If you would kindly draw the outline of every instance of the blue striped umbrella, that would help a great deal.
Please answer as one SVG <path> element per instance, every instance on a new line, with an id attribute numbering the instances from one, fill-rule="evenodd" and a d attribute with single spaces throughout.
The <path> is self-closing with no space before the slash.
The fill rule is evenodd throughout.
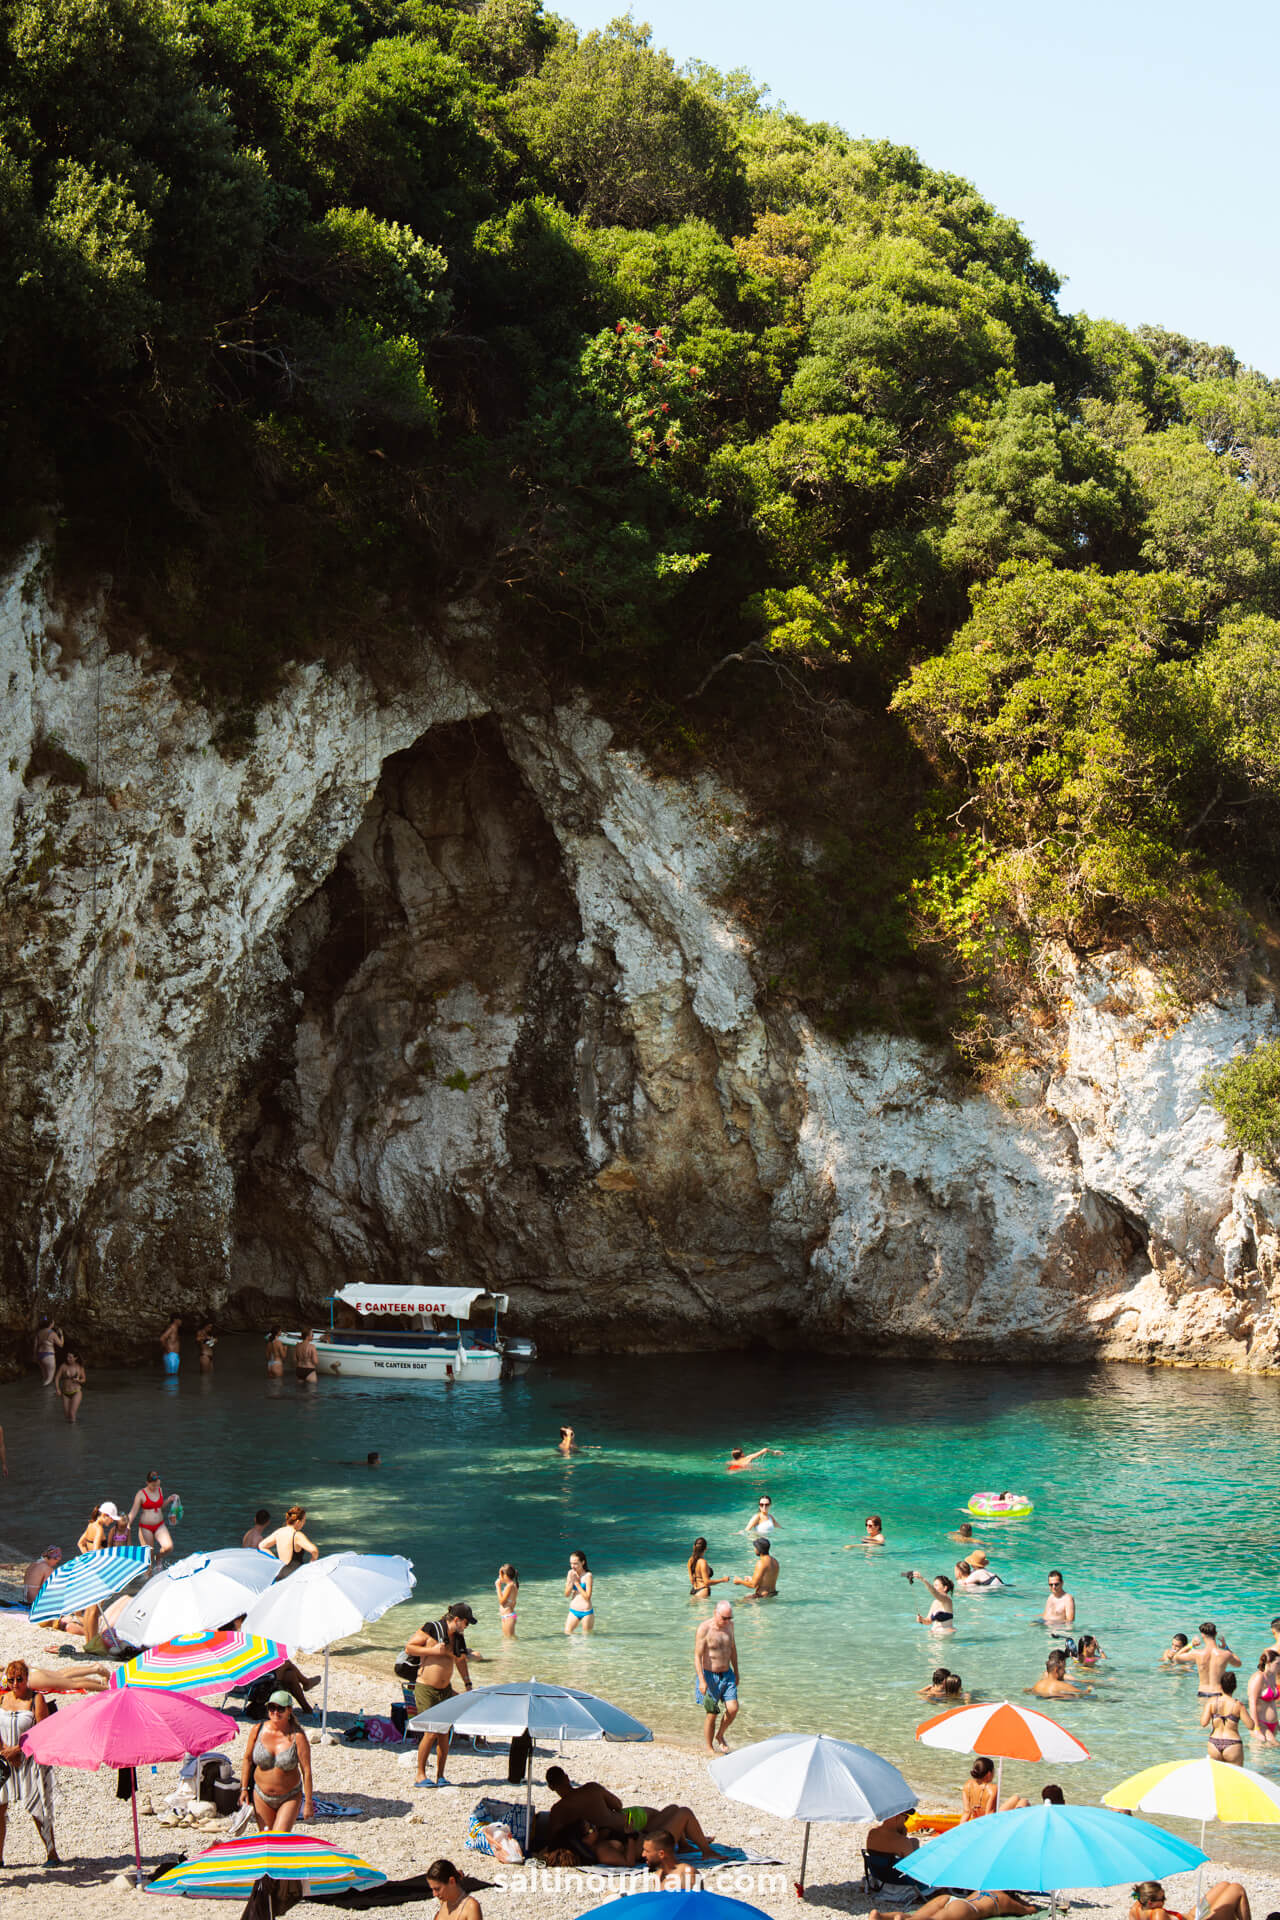
<path id="1" fill-rule="evenodd" d="M 129 1545 L 97 1550 L 80 1555 L 59 1567 L 44 1584 L 30 1610 L 30 1621 L 36 1623 L 51 1620 L 119 1593 L 149 1565 L 151 1548 Z"/>

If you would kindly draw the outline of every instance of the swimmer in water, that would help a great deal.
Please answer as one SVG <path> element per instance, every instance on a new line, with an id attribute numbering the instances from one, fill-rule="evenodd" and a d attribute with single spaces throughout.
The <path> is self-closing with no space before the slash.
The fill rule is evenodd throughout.
<path id="1" fill-rule="evenodd" d="M 975 1540 L 971 1523 L 965 1521 L 953 1532 L 947 1536 L 952 1541 L 962 1545 L 967 1549 L 981 1544 Z"/>
<path id="2" fill-rule="evenodd" d="M 1081 1686 L 1066 1679 L 1066 1652 L 1056 1648 L 1046 1659 L 1044 1672 L 1033 1685 L 1023 1691 L 1044 1698 L 1065 1700 L 1086 1697 L 1093 1692 L 1092 1686 Z"/>
<path id="3" fill-rule="evenodd" d="M 1227 1671 L 1222 1674 L 1220 1692 L 1204 1702 L 1200 1724 L 1210 1730 L 1207 1749 L 1208 1758 L 1239 1766 L 1243 1766 L 1243 1749 L 1241 1726 L 1254 1730 L 1254 1721 L 1247 1709 L 1235 1699 L 1237 1680 L 1234 1672 Z"/>
<path id="4" fill-rule="evenodd" d="M 1212 1622 L 1201 1622 L 1197 1641 L 1183 1648 L 1173 1659 L 1179 1664 L 1195 1663 L 1198 1675 L 1198 1697 L 1204 1700 L 1216 1698 L 1220 1691 L 1223 1678 L 1228 1668 L 1241 1666 L 1240 1658 L 1227 1646 L 1225 1638 L 1219 1642 L 1217 1626 Z"/>
<path id="5" fill-rule="evenodd" d="M 764 1447 L 746 1455 L 740 1447 L 733 1447 L 726 1469 L 732 1471 L 742 1470 L 752 1465 L 760 1459 L 771 1454 L 781 1458 L 781 1450 L 770 1447 Z"/>
<path id="6" fill-rule="evenodd" d="M 876 1514 L 867 1517 L 864 1522 L 864 1534 L 862 1540 L 850 1544 L 844 1549 L 848 1551 L 859 1545 L 869 1546 L 886 1544 L 880 1515 Z"/>
<path id="7" fill-rule="evenodd" d="M 1042 1615 L 1035 1617 L 1050 1627 L 1067 1627 L 1075 1621 L 1075 1601 L 1073 1596 L 1065 1590 L 1064 1577 L 1061 1570 L 1050 1570 L 1047 1578 L 1048 1594 Z"/>
<path id="8" fill-rule="evenodd" d="M 1094 1635 L 1082 1632 L 1076 1643 L 1075 1664 L 1084 1667 L 1094 1667 L 1107 1658 Z"/>
<path id="9" fill-rule="evenodd" d="M 984 1554 L 979 1562 L 977 1555 L 972 1561 L 962 1559 L 956 1563 L 954 1574 L 956 1585 L 968 1592 L 980 1593 L 997 1590 L 1005 1584 L 998 1574 L 986 1567 Z"/>
<path id="10" fill-rule="evenodd" d="M 733 1583 L 742 1585 L 751 1589 L 748 1598 L 776 1597 L 780 1565 L 772 1554 L 767 1540 L 758 1538 L 754 1541 L 756 1557 L 753 1573 L 750 1577 L 735 1576 Z"/>
<path id="11" fill-rule="evenodd" d="M 730 1583 L 729 1576 L 713 1577 L 714 1570 L 706 1559 L 707 1541 L 700 1535 L 695 1541 L 687 1565 L 691 1597 L 703 1599 L 710 1597 L 710 1590 L 713 1585 Z"/>
<path id="12" fill-rule="evenodd" d="M 929 1625 L 934 1632 L 954 1632 L 953 1594 L 954 1582 L 943 1574 L 932 1580 L 921 1572 L 913 1570 L 904 1573 L 910 1585 L 919 1580 L 933 1596 L 928 1615 L 916 1614 L 917 1623 Z"/>
<path id="13" fill-rule="evenodd" d="M 1188 1637 L 1183 1633 L 1174 1633 L 1170 1645 L 1161 1653 L 1160 1660 L 1162 1665 L 1167 1665 L 1176 1661 L 1179 1655 L 1189 1644 Z"/>
<path id="14" fill-rule="evenodd" d="M 516 1568 L 508 1562 L 499 1568 L 495 1583 L 495 1589 L 499 1606 L 501 1629 L 504 1638 L 514 1638 L 516 1633 L 519 1580 Z"/>
<path id="15" fill-rule="evenodd" d="M 561 1426 L 559 1430 L 559 1438 L 556 1450 L 561 1454 L 566 1456 L 578 1450 L 575 1438 L 575 1431 L 572 1426 Z"/>
<path id="16" fill-rule="evenodd" d="M 944 1690 L 946 1681 L 951 1677 L 951 1671 L 944 1667 L 939 1667 L 934 1670 L 931 1681 L 928 1685 L 917 1690 L 917 1697 L 928 1700 L 941 1701 L 946 1697 Z"/>
<path id="17" fill-rule="evenodd" d="M 780 1524 L 773 1515 L 771 1496 L 760 1496 L 756 1513 L 752 1515 L 742 1531 L 747 1534 L 770 1535 Z"/>
<path id="18" fill-rule="evenodd" d="M 1260 1655 L 1255 1672 L 1250 1678 L 1248 1690 L 1248 1707 L 1255 1724 L 1255 1728 L 1263 1743 L 1269 1745 L 1277 1745 L 1277 1673 L 1269 1650 Z"/>

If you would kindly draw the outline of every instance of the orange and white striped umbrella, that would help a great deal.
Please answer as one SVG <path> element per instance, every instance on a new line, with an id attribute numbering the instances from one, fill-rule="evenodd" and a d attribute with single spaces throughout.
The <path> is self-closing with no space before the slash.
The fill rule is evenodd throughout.
<path id="1" fill-rule="evenodd" d="M 1088 1759 L 1089 1751 L 1077 1738 L 1044 1713 L 1006 1702 L 955 1707 L 922 1723 L 916 1730 L 916 1737 L 922 1744 L 955 1752 L 987 1755 L 995 1758 L 1039 1762 L 1068 1763 Z"/>

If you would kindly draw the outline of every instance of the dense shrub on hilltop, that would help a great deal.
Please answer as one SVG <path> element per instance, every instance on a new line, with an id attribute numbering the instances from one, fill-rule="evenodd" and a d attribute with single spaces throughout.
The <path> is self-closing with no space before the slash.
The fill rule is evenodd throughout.
<path id="1" fill-rule="evenodd" d="M 745 76 L 676 68 L 629 19 L 585 36 L 524 0 L 0 0 L 0 229 L 9 270 L 0 289 L 0 398 L 10 539 L 58 510 L 64 561 L 110 558 L 118 601 L 246 715 L 283 662 L 423 607 L 461 583 L 487 597 L 511 651 L 582 678 L 658 751 L 714 752 L 754 787 L 782 837 L 740 876 L 779 990 L 799 992 L 837 1018 L 927 1021 L 943 987 L 972 1011 L 1047 932 L 1084 945 L 1120 938 L 1224 952 L 1241 934 L 1240 900 L 1271 900 L 1280 832 L 1280 388 L 1219 347 L 1060 313 L 1055 276 L 971 186 L 892 146 L 774 109 Z"/>

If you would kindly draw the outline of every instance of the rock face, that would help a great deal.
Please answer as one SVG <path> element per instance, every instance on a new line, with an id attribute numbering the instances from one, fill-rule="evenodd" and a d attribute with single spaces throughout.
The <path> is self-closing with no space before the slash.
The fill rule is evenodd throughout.
<path id="1" fill-rule="evenodd" d="M 1204 1070 L 1275 1029 L 1274 1007 L 1238 996 L 1171 1013 L 1156 982 L 1119 954 L 1086 968 L 1058 958 L 1059 1020 L 1011 1095 L 958 1089 L 929 1048 L 877 1035 L 838 1047 L 795 1012 L 761 1009 L 748 940 L 716 903 L 747 814 L 723 787 L 658 778 L 580 704 L 540 711 L 482 690 L 454 636 L 381 674 L 306 666 L 260 716 L 256 742 L 239 756 L 219 748 L 216 720 L 146 654 L 110 649 L 93 614 L 57 614 L 32 554 L 0 597 L 0 683 L 6 690 L 0 777 L 0 1325 L 17 1353 L 35 1312 L 52 1306 L 100 1356 L 154 1335 L 164 1306 L 212 1310 L 227 1325 L 295 1317 L 351 1277 L 486 1285 L 512 1294 L 514 1320 L 560 1346 L 723 1346 L 754 1340 L 984 1357 L 1083 1354 L 1253 1368 L 1280 1368 L 1280 1187 L 1229 1148 L 1200 1091 Z"/>

